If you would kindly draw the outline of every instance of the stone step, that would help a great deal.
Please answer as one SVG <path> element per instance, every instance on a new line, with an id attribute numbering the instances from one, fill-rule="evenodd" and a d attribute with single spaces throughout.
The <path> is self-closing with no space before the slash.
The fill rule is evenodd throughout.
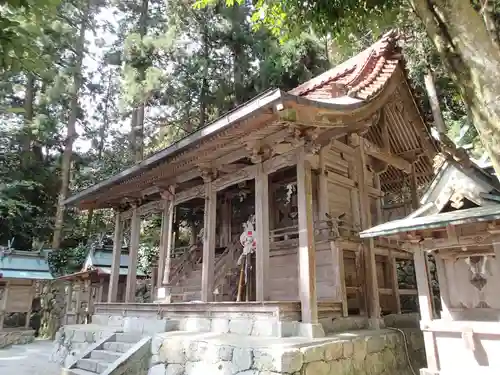
<path id="1" fill-rule="evenodd" d="M 134 343 L 114 342 L 107 342 L 103 344 L 103 346 L 104 350 L 109 351 L 124 353 L 128 351 L 129 349 L 133 347 Z"/>
<path id="2" fill-rule="evenodd" d="M 76 368 L 96 373 L 100 374 L 106 370 L 112 362 L 106 362 L 93 359 L 89 359 L 85 358 L 77 361 L 76 366 Z"/>
<path id="3" fill-rule="evenodd" d="M 118 352 L 103 350 L 93 350 L 91 353 L 90 357 L 91 359 L 100 360 L 107 362 L 113 362 L 119 358 L 123 354 L 119 352 Z"/>
<path id="4" fill-rule="evenodd" d="M 141 336 L 133 333 L 116 333 L 115 336 L 115 342 L 129 343 L 136 343 L 140 341 L 141 340 Z"/>
<path id="5" fill-rule="evenodd" d="M 94 375 L 97 373 L 77 368 L 71 368 L 73 369 L 69 369 L 67 372 L 68 375 Z"/>

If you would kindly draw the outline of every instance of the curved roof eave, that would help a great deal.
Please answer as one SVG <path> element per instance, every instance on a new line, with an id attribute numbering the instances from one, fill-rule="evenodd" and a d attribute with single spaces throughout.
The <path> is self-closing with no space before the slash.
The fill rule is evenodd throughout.
<path id="1" fill-rule="evenodd" d="M 346 112 L 350 112 L 362 109 L 367 104 L 377 98 L 375 97 L 366 102 L 362 100 L 345 96 L 325 100 L 311 99 L 284 92 L 279 89 L 276 89 L 259 96 L 195 132 L 178 141 L 165 149 L 161 150 L 133 166 L 107 179 L 69 197 L 62 203 L 65 205 L 73 205 L 98 192 L 111 186 L 119 183 L 128 178 L 138 175 L 143 171 L 151 168 L 180 152 L 201 141 L 207 137 L 215 134 L 253 115 L 276 104 L 291 101 L 301 105 L 313 106 L 317 108 L 322 108 L 333 111 L 337 111 L 341 114 Z"/>

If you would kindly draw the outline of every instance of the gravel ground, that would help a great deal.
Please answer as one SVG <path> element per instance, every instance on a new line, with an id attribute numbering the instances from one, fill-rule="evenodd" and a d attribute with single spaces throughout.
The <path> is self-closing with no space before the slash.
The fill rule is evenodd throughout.
<path id="1" fill-rule="evenodd" d="M 37 340 L 32 343 L 24 345 L 15 345 L 4 349 L 0 349 L 0 375 L 61 375 L 61 368 L 58 364 L 49 362 L 50 355 L 52 350 L 53 342 L 46 340 Z"/>

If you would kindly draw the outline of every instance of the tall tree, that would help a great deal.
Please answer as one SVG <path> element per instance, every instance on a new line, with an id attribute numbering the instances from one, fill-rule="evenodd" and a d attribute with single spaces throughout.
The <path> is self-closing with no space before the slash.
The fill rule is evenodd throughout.
<path id="1" fill-rule="evenodd" d="M 63 202 L 67 197 L 69 189 L 71 166 L 73 151 L 73 145 L 77 136 L 76 125 L 80 109 L 79 100 L 79 93 L 83 83 L 82 70 L 82 66 L 85 49 L 85 33 L 88 28 L 91 11 L 91 0 L 83 0 L 85 1 L 81 11 L 78 35 L 75 46 L 75 54 L 73 67 L 72 84 L 72 88 L 70 94 L 70 101 L 69 114 L 66 131 L 66 138 L 64 144 L 64 150 L 62 155 L 61 170 L 61 185 L 58 200 L 58 204 L 55 218 L 53 239 L 52 240 L 52 249 L 56 250 L 60 248 L 61 242 L 65 207 Z"/>
<path id="2" fill-rule="evenodd" d="M 437 0 L 385 0 L 367 1 L 363 0 L 341 1 L 317 1 L 312 3 L 295 0 L 278 1 L 274 0 L 259 0 L 256 4 L 253 18 L 254 22 L 264 24 L 277 35 L 295 35 L 302 30 L 311 28 L 325 35 L 332 32 L 347 35 L 354 30 L 359 30 L 359 26 L 376 17 L 381 19 L 389 12 L 396 12 L 409 5 L 421 21 L 429 37 L 439 54 L 443 63 L 458 89 L 468 109 L 469 114 L 492 161 L 496 173 L 500 177 L 500 103 L 497 99 L 500 95 L 500 45 L 499 40 L 500 0 L 463 0 L 459 1 Z M 215 0 L 198 0 L 197 7 L 215 3 Z M 227 4 L 232 4 L 233 0 L 226 0 Z"/>

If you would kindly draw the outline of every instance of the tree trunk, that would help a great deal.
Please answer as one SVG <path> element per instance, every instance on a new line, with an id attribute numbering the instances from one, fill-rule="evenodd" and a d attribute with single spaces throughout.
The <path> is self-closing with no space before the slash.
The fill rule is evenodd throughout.
<path id="1" fill-rule="evenodd" d="M 459 90 L 463 99 L 471 114 L 471 118 L 489 155 L 498 178 L 500 178 L 500 54 L 497 31 L 487 27 L 484 16 L 474 9 L 470 2 L 465 0 L 458 1 L 436 0 L 410 0 L 412 7 L 423 23 L 428 34 L 441 56 L 442 60 Z"/>
<path id="2" fill-rule="evenodd" d="M 33 119 L 34 114 L 33 105 L 35 93 L 35 79 L 32 74 L 28 74 L 27 79 L 25 91 L 24 108 L 24 130 L 22 147 L 25 154 L 29 153 L 31 149 L 32 133 L 31 126 Z"/>
<path id="3" fill-rule="evenodd" d="M 208 79 L 209 57 L 208 25 L 205 22 L 203 25 L 202 37 L 203 49 L 203 76 L 201 84 L 200 95 L 200 103 L 199 124 L 199 128 L 205 127 L 206 117 L 206 104 L 208 89 Z M 208 14 L 207 9 L 209 8 L 205 8 L 205 14 Z"/>
<path id="4" fill-rule="evenodd" d="M 76 131 L 76 124 L 79 107 L 79 91 L 82 85 L 82 65 L 84 54 L 85 33 L 88 22 L 90 10 L 90 5 L 88 1 L 83 12 L 79 33 L 75 48 L 76 52 L 76 61 L 73 79 L 73 90 L 70 105 L 70 112 L 67 127 L 67 134 L 62 158 L 61 169 L 61 184 L 55 220 L 52 244 L 52 249 L 59 250 L 62 238 L 62 232 L 65 207 L 63 203 L 67 196 L 69 188 L 71 163 L 73 148 L 73 143 L 77 136 Z"/>
<path id="5" fill-rule="evenodd" d="M 239 40 L 242 34 L 242 30 L 241 26 L 245 21 L 242 15 L 243 7 L 235 3 L 232 7 L 232 35 L 233 39 L 231 45 L 233 57 L 233 75 L 235 99 L 235 106 L 240 105 L 245 101 L 245 89 L 243 83 L 243 67 L 245 59 L 244 51 L 244 47 Z"/>
<path id="6" fill-rule="evenodd" d="M 146 98 L 142 97 L 139 100 L 138 104 L 132 113 L 132 130 L 134 143 L 131 145 L 134 149 L 134 161 L 137 163 L 143 160 L 144 156 L 144 129 L 145 107 Z M 149 6 L 149 0 L 142 0 L 139 21 L 139 32 L 142 41 L 147 32 L 147 26 Z M 139 72 L 139 82 L 144 82 L 146 73 L 144 66 Z"/>

